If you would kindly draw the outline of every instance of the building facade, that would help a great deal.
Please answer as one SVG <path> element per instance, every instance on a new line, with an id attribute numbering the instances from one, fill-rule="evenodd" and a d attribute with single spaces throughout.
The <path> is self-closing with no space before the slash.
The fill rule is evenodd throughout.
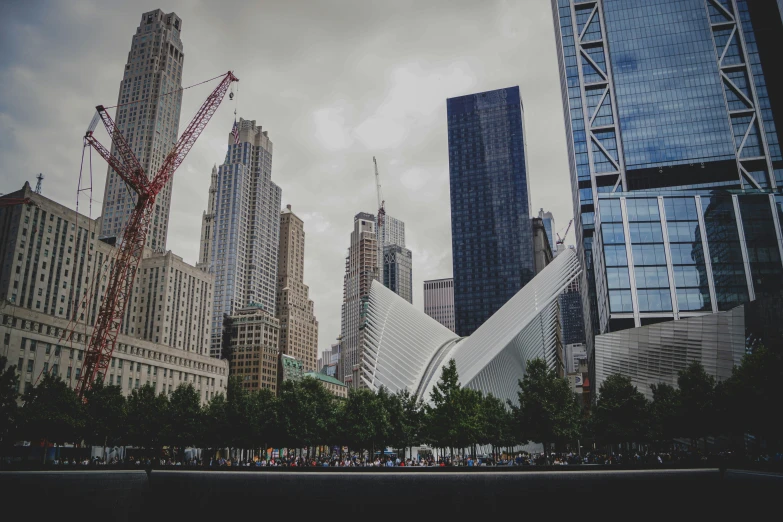
<path id="1" fill-rule="evenodd" d="M 468 336 L 531 280 L 535 273 L 532 234 L 530 223 L 530 196 L 527 172 L 522 106 L 518 86 L 504 89 L 448 99 L 447 104 L 455 315 L 456 331 L 463 336 Z"/>
<path id="2" fill-rule="evenodd" d="M 348 395 L 348 386 L 339 380 L 331 376 L 318 372 L 309 372 L 304 374 L 304 377 L 317 379 L 333 396 L 339 399 L 347 399 Z"/>
<path id="3" fill-rule="evenodd" d="M 596 391 L 611 374 L 621 373 L 631 379 L 633 385 L 650 400 L 654 399 L 650 386 L 665 383 L 677 388 L 678 373 L 684 370 L 693 362 L 699 362 L 708 374 L 720 381 L 730 378 L 734 367 L 739 365 L 746 352 L 744 320 L 744 306 L 739 306 L 729 311 L 688 318 L 603 334 L 595 338 Z"/>
<path id="4" fill-rule="evenodd" d="M 452 278 L 424 281 L 424 313 L 438 322 L 453 332 L 456 332 L 454 312 L 454 282 Z"/>
<path id="5" fill-rule="evenodd" d="M 642 326 L 662 321 L 726 311 L 747 302 L 778 295 L 783 289 L 783 234 L 780 229 L 783 218 L 783 195 L 760 190 L 701 190 L 678 190 L 665 195 L 651 195 L 643 191 L 600 195 L 600 218 L 594 243 L 595 271 L 600 332 L 607 332 Z"/>
<path id="6" fill-rule="evenodd" d="M 235 314 L 226 318 L 224 326 L 224 343 L 226 349 L 222 351 L 228 359 L 230 376 L 239 378 L 246 389 L 256 391 L 265 388 L 276 394 L 278 390 L 278 369 L 279 321 L 262 305 L 252 305 L 238 310 Z"/>
<path id="7" fill-rule="evenodd" d="M 117 128 L 124 136 L 147 176 L 151 178 L 157 173 L 167 155 L 177 141 L 182 97 L 182 72 L 184 61 L 183 45 L 181 40 L 182 20 L 174 13 L 165 13 L 158 9 L 143 14 L 133 37 L 119 92 L 115 120 Z M 109 167 L 104 192 L 100 238 L 121 238 L 131 211 L 134 207 L 136 198 L 126 187 L 124 181 Z M 147 238 L 146 246 L 157 252 L 165 251 L 169 221 L 173 177 L 157 197 Z"/>
<path id="8" fill-rule="evenodd" d="M 546 230 L 545 221 L 541 218 L 532 218 L 531 222 L 533 237 L 534 265 L 536 274 L 540 273 L 554 258 Z"/>
<path id="9" fill-rule="evenodd" d="M 288 381 L 298 381 L 302 379 L 305 372 L 303 362 L 291 356 L 280 353 L 278 360 L 278 384 L 277 391 L 280 392 L 283 382 Z"/>
<path id="10" fill-rule="evenodd" d="M 298 359 L 304 366 L 304 372 L 317 370 L 318 322 L 314 315 L 314 303 L 309 298 L 309 287 L 303 283 L 304 266 L 305 234 L 303 221 L 292 212 L 290 204 L 280 214 L 280 235 L 277 276 L 276 316 L 280 323 L 280 353 Z"/>
<path id="11" fill-rule="evenodd" d="M 27 183 L 22 189 L 3 198 L 30 199 L 31 205 L 0 206 L 0 313 L 3 317 L 0 332 L 3 338 L 2 352 L 20 371 L 20 392 L 35 383 L 43 371 L 57 374 L 74 387 L 81 373 L 86 341 L 92 331 L 105 291 L 105 282 L 115 251 L 114 247 L 98 239 L 101 219 L 93 220 L 34 192 Z M 157 391 L 169 393 L 181 383 L 192 383 L 204 401 L 225 390 L 228 366 L 207 356 L 208 320 L 211 311 L 212 277 L 186 264 L 172 253 L 158 254 L 145 250 L 106 379 L 107 383 L 119 385 L 125 395 L 145 384 L 153 384 Z"/>
<path id="12" fill-rule="evenodd" d="M 354 378 L 356 372 L 362 359 L 364 339 L 364 309 L 372 282 L 379 279 L 380 264 L 378 258 L 379 252 L 375 216 L 368 213 L 359 213 L 354 218 L 354 228 L 351 234 L 344 279 L 344 292 L 341 313 L 341 361 L 339 367 L 340 379 L 351 387 L 360 385 Z"/>
<path id="13" fill-rule="evenodd" d="M 705 279 L 675 282 L 685 271 L 668 272 L 673 263 L 664 251 L 660 225 L 634 225 L 634 231 L 615 221 L 604 232 L 622 232 L 611 244 L 625 245 L 625 238 L 635 235 L 638 255 L 643 256 L 645 270 L 640 271 L 642 294 L 629 287 L 634 273 L 628 272 L 628 282 L 613 282 L 614 308 L 628 315 L 609 323 L 606 290 L 597 286 L 598 268 L 612 267 L 612 275 L 621 273 L 616 257 L 599 260 L 608 243 L 597 247 L 603 215 L 619 213 L 617 207 L 606 213 L 600 205 L 636 191 L 646 191 L 654 199 L 675 190 L 697 189 L 702 196 L 719 189 L 769 191 L 778 195 L 783 181 L 783 165 L 778 134 L 783 108 L 783 85 L 778 65 L 779 49 L 783 47 L 783 28 L 773 3 L 762 0 L 650 0 L 640 4 L 617 0 L 552 0 L 572 187 L 578 252 L 584 271 L 581 287 L 588 353 L 592 357 L 594 335 L 647 323 L 642 314 L 654 314 L 649 319 L 677 318 L 679 312 L 671 297 L 679 291 L 685 314 L 714 311 L 714 297 L 698 290 L 709 278 L 704 269 Z M 738 248 L 727 255 L 725 269 L 735 271 L 727 280 L 726 297 L 736 304 L 742 303 L 750 283 L 740 284 L 743 272 L 750 278 L 738 241 L 731 241 Z M 679 266 L 698 266 L 698 261 L 678 259 Z M 619 245 L 611 254 L 635 257 L 632 251 L 621 252 Z M 650 208 L 658 217 L 665 211 L 654 203 Z M 660 218 L 654 217 L 637 223 L 660 223 Z"/>
<path id="14" fill-rule="evenodd" d="M 561 321 L 564 345 L 585 343 L 585 332 L 582 305 L 582 299 L 579 290 L 578 281 L 576 281 L 559 297 Z"/>
<path id="15" fill-rule="evenodd" d="M 388 288 L 402 297 L 412 304 L 413 294 L 412 267 L 412 255 L 411 251 L 398 245 L 392 244 L 383 247 L 383 284 Z"/>
<path id="16" fill-rule="evenodd" d="M 557 246 L 556 242 L 557 238 L 555 237 L 556 231 L 554 218 L 552 212 L 546 212 L 541 207 L 538 217 L 542 222 L 542 224 L 546 232 L 551 251 L 555 257 L 557 254 Z"/>
<path id="17" fill-rule="evenodd" d="M 202 237 L 210 234 L 210 241 L 201 241 L 200 266 L 215 276 L 215 281 L 211 333 L 211 355 L 220 358 L 223 317 L 253 303 L 262 306 L 273 314 L 276 308 L 277 275 L 280 221 L 281 190 L 271 179 L 273 145 L 266 132 L 252 120 L 240 119 L 238 123 L 238 140 L 229 132 L 227 157 L 213 178 L 214 187 L 210 187 L 208 208 L 214 211 L 203 214 Z"/>

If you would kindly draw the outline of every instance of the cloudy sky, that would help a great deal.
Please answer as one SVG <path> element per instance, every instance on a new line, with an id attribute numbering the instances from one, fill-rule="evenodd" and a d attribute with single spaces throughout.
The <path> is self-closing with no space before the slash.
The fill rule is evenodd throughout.
<path id="1" fill-rule="evenodd" d="M 191 264 L 197 261 L 201 216 L 206 204 L 211 166 L 224 158 L 235 105 L 239 116 L 262 125 L 274 143 L 273 180 L 283 188 L 283 200 L 304 220 L 306 233 L 305 281 L 309 286 L 319 322 L 319 350 L 327 348 L 339 334 L 344 262 L 354 213 L 377 211 L 372 156 L 378 159 L 388 214 L 405 221 L 407 245 L 413 252 L 414 304 L 422 309 L 422 281 L 452 275 L 446 116 L 446 98 L 519 84 L 523 100 L 533 212 L 542 207 L 553 212 L 560 230 L 572 216 L 570 190 L 550 2 L 546 0 L 475 0 L 379 1 L 367 0 L 161 1 L 71 0 L 67 1 L 2 0 L 0 10 L 0 193 L 14 191 L 41 171 L 45 176 L 44 195 L 74 209 L 83 135 L 97 104 L 114 105 L 132 37 L 143 12 L 159 8 L 182 17 L 185 55 L 183 86 L 194 84 L 232 69 L 241 80 L 235 103 L 226 99 L 175 176 L 168 247 Z M 185 91 L 180 127 L 182 131 L 215 83 Z M 95 162 L 93 218 L 100 215 L 106 164 Z M 80 210 L 86 211 L 87 199 L 80 199 Z"/>

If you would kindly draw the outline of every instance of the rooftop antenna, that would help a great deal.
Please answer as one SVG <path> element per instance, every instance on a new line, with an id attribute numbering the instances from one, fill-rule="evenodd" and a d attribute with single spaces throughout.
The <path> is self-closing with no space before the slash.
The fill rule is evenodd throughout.
<path id="1" fill-rule="evenodd" d="M 42 182 L 44 178 L 43 174 L 40 173 L 36 176 L 37 182 L 34 192 L 40 195 L 42 192 Z"/>

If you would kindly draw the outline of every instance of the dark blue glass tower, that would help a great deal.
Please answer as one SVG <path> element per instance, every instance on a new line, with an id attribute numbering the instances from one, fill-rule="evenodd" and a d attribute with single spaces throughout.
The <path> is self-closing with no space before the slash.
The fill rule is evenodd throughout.
<path id="1" fill-rule="evenodd" d="M 589 358 L 594 334 L 702 313 L 714 313 L 751 300 L 781 274 L 782 245 L 776 207 L 783 185 L 783 164 L 778 129 L 783 123 L 783 84 L 779 56 L 783 45 L 783 25 L 777 3 L 769 0 L 552 0 L 579 252 L 585 269 L 581 287 Z M 772 235 L 765 239 L 747 226 L 767 220 Z M 704 254 L 679 256 L 685 250 L 711 247 L 712 263 L 705 263 Z M 703 228 L 706 232 L 704 245 L 693 243 Z M 688 189 L 691 199 L 668 199 Z M 671 214 L 672 205 L 688 209 Z M 717 226 L 721 219 L 735 227 Z M 640 190 L 646 192 L 647 200 L 638 199 Z"/>
<path id="2" fill-rule="evenodd" d="M 448 99 L 447 104 L 455 312 L 456 332 L 463 336 L 470 335 L 535 276 L 529 192 L 526 167 L 522 107 L 518 86 L 504 89 Z"/>

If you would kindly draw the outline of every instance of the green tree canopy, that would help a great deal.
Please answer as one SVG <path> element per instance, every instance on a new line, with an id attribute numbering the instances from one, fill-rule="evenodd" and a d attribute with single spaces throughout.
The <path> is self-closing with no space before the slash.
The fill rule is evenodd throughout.
<path id="1" fill-rule="evenodd" d="M 82 402 L 73 390 L 58 376 L 50 374 L 44 374 L 41 381 L 37 386 L 27 389 L 23 396 L 24 404 L 21 411 L 22 423 L 22 432 L 26 439 L 33 441 L 43 439 L 49 442 L 61 444 L 65 443 L 80 442 L 85 425 L 85 409 Z"/>
<path id="2" fill-rule="evenodd" d="M 380 444 L 380 433 L 388 423 L 388 418 L 386 410 L 380 403 L 376 394 L 368 389 L 357 389 L 351 388 L 348 392 L 348 398 L 342 403 L 339 414 L 341 433 L 341 438 L 351 450 L 370 450 Z"/>
<path id="3" fill-rule="evenodd" d="M 19 414 L 19 410 L 17 402 L 19 381 L 15 366 L 8 366 L 7 358 L 0 356 L 0 448 L 7 447 L 13 445 L 18 432 Z"/>
<path id="4" fill-rule="evenodd" d="M 653 400 L 650 406 L 650 416 L 651 428 L 650 435 L 653 440 L 662 443 L 667 443 L 680 436 L 681 428 L 680 424 L 681 414 L 679 391 L 670 385 L 663 383 L 650 385 L 653 395 Z"/>
<path id="5" fill-rule="evenodd" d="M 128 430 L 127 439 L 128 445 L 154 450 L 162 448 L 168 424 L 167 416 L 168 408 L 168 399 L 166 395 L 156 393 L 154 386 L 147 384 L 140 388 L 134 389 L 127 398 L 127 424 Z"/>
<path id="6" fill-rule="evenodd" d="M 194 445 L 203 438 L 202 432 L 204 425 L 199 395 L 191 383 L 181 383 L 169 397 L 167 411 L 167 422 L 166 441 L 171 447 L 183 449 Z"/>
<path id="7" fill-rule="evenodd" d="M 99 378 L 94 382 L 92 387 L 85 392 L 86 406 L 86 424 L 84 438 L 86 444 L 102 446 L 109 445 L 113 446 L 121 443 L 127 425 L 126 420 L 126 400 L 119 386 L 107 385 Z"/>
<path id="8" fill-rule="evenodd" d="M 777 415 L 772 413 L 771 408 L 782 403 L 783 399 L 783 354 L 774 352 L 760 345 L 751 353 L 744 356 L 740 366 L 734 368 L 732 376 L 726 383 L 725 394 L 727 398 L 727 416 L 736 422 L 733 432 L 747 432 L 753 434 L 759 442 L 764 441 L 774 449 L 780 450 L 783 446 L 783 427 Z"/>
<path id="9" fill-rule="evenodd" d="M 431 391 L 431 404 L 426 407 L 427 426 L 426 430 L 428 440 L 437 447 L 444 448 L 458 447 L 459 435 L 459 419 L 460 407 L 459 403 L 461 386 L 455 362 L 452 358 L 442 370 L 440 378 Z"/>
<path id="10" fill-rule="evenodd" d="M 630 378 L 617 374 L 608 377 L 600 386 L 598 399 L 592 414 L 592 424 L 595 437 L 599 442 L 613 444 L 631 442 L 640 442 L 648 439 L 650 427 L 649 420 L 650 411 L 649 403 L 642 393 L 632 384 Z"/>
<path id="11" fill-rule="evenodd" d="M 576 397 L 570 389 L 567 381 L 557 376 L 554 370 L 549 369 L 543 359 L 538 358 L 528 361 L 524 378 L 519 383 L 518 406 L 512 406 L 516 422 L 516 429 L 522 434 L 521 439 L 542 443 L 547 454 L 551 443 L 566 442 L 576 439 L 579 434 L 581 410 Z"/>
<path id="12" fill-rule="evenodd" d="M 682 431 L 681 436 L 686 436 L 694 440 L 705 439 L 705 446 L 707 436 L 714 434 L 717 422 L 715 395 L 715 378 L 706 373 L 702 365 L 696 361 L 688 365 L 685 370 L 681 370 L 678 375 L 678 382 L 681 412 L 680 424 Z"/>

